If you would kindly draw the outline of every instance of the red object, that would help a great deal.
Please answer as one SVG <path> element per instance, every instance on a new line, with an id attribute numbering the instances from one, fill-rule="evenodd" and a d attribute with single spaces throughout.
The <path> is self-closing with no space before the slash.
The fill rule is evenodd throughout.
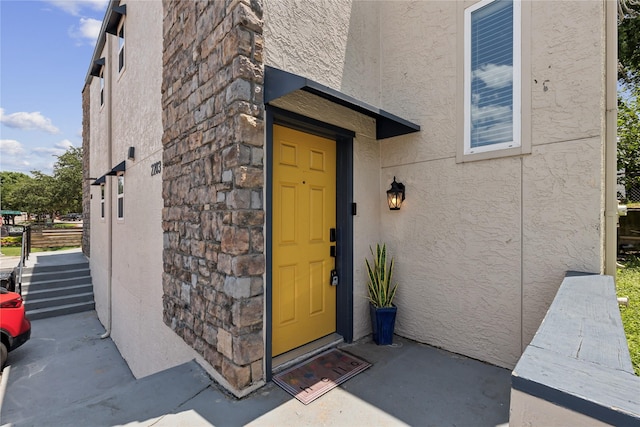
<path id="1" fill-rule="evenodd" d="M 8 291 L 4 288 L 0 288 L 0 337 L 1 341 L 0 348 L 0 368 L 4 366 L 6 362 L 8 353 L 14 350 L 29 340 L 31 332 L 31 325 L 25 314 L 25 309 L 22 298 L 18 293 Z"/>

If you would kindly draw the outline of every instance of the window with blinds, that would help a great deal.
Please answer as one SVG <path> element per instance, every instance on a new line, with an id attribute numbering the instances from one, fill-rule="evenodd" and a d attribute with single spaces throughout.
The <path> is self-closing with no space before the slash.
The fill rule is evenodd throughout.
<path id="1" fill-rule="evenodd" d="M 465 155 L 520 146 L 520 64 L 518 47 L 520 42 L 518 3 L 511 0 L 485 0 L 465 9 Z"/>

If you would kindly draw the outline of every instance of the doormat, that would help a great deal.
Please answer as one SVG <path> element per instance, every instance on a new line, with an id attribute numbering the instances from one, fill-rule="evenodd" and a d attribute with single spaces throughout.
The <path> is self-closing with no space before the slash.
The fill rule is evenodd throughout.
<path id="1" fill-rule="evenodd" d="M 273 381 L 301 402 L 306 405 L 371 366 L 371 364 L 361 359 L 337 349 L 331 349 L 316 356 L 311 359 L 284 371 L 274 376 Z"/>

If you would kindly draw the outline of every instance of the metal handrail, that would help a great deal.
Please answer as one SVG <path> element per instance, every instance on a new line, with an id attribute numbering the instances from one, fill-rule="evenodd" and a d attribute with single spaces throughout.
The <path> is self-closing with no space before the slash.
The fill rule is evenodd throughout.
<path id="1" fill-rule="evenodd" d="M 30 253 L 31 245 L 31 228 L 28 226 L 23 226 L 22 240 L 21 245 L 21 254 L 19 263 L 17 267 L 16 288 L 17 292 L 22 296 L 22 277 L 24 265 Z"/>

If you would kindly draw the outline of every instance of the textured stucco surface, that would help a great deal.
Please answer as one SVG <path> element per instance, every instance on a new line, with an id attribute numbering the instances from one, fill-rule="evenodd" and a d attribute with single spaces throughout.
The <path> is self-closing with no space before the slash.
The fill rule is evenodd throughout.
<path id="1" fill-rule="evenodd" d="M 117 39 L 111 35 L 103 56 L 107 58 L 107 72 L 104 80 L 112 83 L 111 104 L 99 105 L 99 78 L 94 78 L 91 84 L 91 170 L 94 177 L 101 176 L 122 161 L 126 161 L 125 184 L 125 220 L 116 220 L 116 177 L 106 177 L 106 214 L 104 220 L 100 219 L 100 186 L 92 187 L 92 219 L 91 262 L 97 312 L 102 323 L 106 325 L 108 321 L 109 220 L 112 222 L 112 329 L 111 336 L 136 377 L 142 377 L 193 359 L 196 354 L 162 322 L 162 247 L 163 243 L 161 223 L 162 201 L 162 173 L 151 176 L 151 165 L 162 160 L 162 131 L 160 91 L 162 71 L 162 2 L 133 2 L 127 3 L 126 40 L 125 44 L 126 66 L 120 74 L 117 69 Z M 112 142 L 109 148 L 107 114 L 110 107 L 112 115 Z M 135 159 L 127 159 L 128 147 L 135 147 Z"/>
<path id="2" fill-rule="evenodd" d="M 90 262 L 96 309 L 98 317 L 105 326 L 108 318 L 107 286 L 108 276 L 108 228 L 105 219 L 101 219 L 101 191 L 100 186 L 91 186 L 91 209 L 92 215 L 90 216 L 91 228 L 90 244 L 91 250 Z M 111 169 L 107 132 L 108 126 L 107 110 L 100 105 L 100 83 L 99 78 L 93 78 L 88 88 L 90 92 L 89 134 L 90 144 L 89 175 L 94 178 L 100 177 Z M 110 179 L 105 182 L 105 212 L 108 213 L 111 205 L 108 195 L 112 184 Z M 106 46 L 101 56 L 105 56 L 107 52 Z"/>
<path id="3" fill-rule="evenodd" d="M 565 271 L 600 272 L 602 246 L 598 238 L 601 234 L 601 211 L 600 202 L 602 165 L 597 161 L 601 155 L 601 140 L 597 137 L 551 144 L 534 146 L 532 155 L 524 160 L 523 169 L 523 298 L 525 302 L 523 309 L 524 341 L 527 345 L 536 331 L 554 297 Z"/>
<path id="4" fill-rule="evenodd" d="M 264 6 L 265 65 L 271 66 L 307 77 L 324 85 L 340 90 L 349 95 L 357 95 L 362 101 L 378 106 L 380 97 L 378 84 L 380 80 L 379 46 L 380 42 L 379 19 L 378 6 L 376 2 L 353 2 L 349 0 L 327 0 L 310 2 L 306 0 L 265 0 Z"/>
<path id="5" fill-rule="evenodd" d="M 509 426 L 514 427 L 522 427 L 535 425 L 546 426 L 578 425 L 588 427 L 596 427 L 609 426 L 610 424 L 604 423 L 592 418 L 544 400 L 519 391 L 511 389 Z"/>
<path id="6" fill-rule="evenodd" d="M 532 29 L 524 33 L 523 99 L 532 113 L 524 129 L 532 147 L 530 154 L 462 163 L 456 163 L 456 152 L 462 141 L 461 110 L 459 105 L 462 49 L 461 5 L 447 1 L 339 2 L 339 7 L 322 2 L 306 3 L 303 11 L 297 1 L 265 2 L 265 47 L 268 65 L 297 73 L 421 125 L 421 132 L 375 142 L 376 151 L 355 149 L 354 184 L 366 180 L 367 184 L 353 190 L 359 206 L 365 196 L 369 206 L 378 210 L 378 218 L 355 218 L 354 289 L 365 283 L 361 264 L 374 238 L 385 241 L 396 258 L 399 310 L 397 325 L 398 334 L 511 368 L 537 329 L 567 269 L 600 272 L 602 263 L 603 138 L 603 3 L 599 1 L 573 2 L 533 2 L 527 6 L 527 24 Z M 383 195 L 395 175 L 407 187 L 407 200 L 399 213 L 387 210 Z M 336 106 L 317 108 L 300 99 L 282 107 L 333 123 Z M 305 47 L 314 45 L 309 39 L 327 33 L 326 43 L 311 57 Z M 358 332 L 368 325 L 356 307 L 354 327 Z M 377 235 L 358 232 L 365 222 L 369 228 L 378 230 Z M 351 60 L 350 49 L 357 45 L 362 51 Z M 362 171 L 360 167 L 373 167 L 378 162 L 378 169 Z M 332 18 L 336 10 L 341 10 L 341 18 Z M 347 123 L 342 126 L 352 130 L 357 126 Z M 347 77 L 358 75 L 358 84 Z M 314 28 L 308 35 L 300 28 Z M 378 184 L 377 195 L 371 183 Z"/>

